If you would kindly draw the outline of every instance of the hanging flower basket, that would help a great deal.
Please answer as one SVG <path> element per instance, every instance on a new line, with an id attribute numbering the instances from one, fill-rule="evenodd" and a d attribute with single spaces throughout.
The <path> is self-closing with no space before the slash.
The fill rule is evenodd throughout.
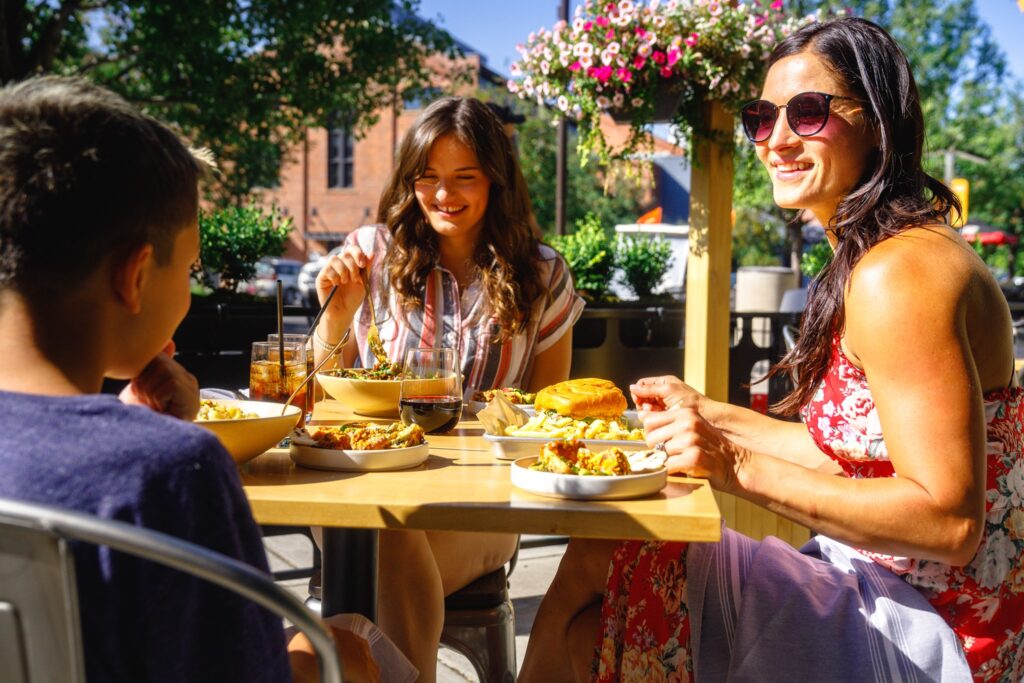
<path id="1" fill-rule="evenodd" d="M 756 95 L 762 81 L 765 62 L 775 44 L 800 26 L 822 17 L 815 15 L 799 18 L 785 15 L 782 0 L 761 0 L 721 2 L 714 0 L 652 0 L 648 3 L 623 0 L 617 2 L 588 0 L 576 9 L 576 18 L 530 34 L 525 44 L 517 47 L 522 58 L 511 67 L 514 78 L 507 83 L 510 92 L 557 110 L 557 117 L 566 116 L 579 123 L 578 149 L 583 163 L 593 154 L 603 165 L 653 148 L 650 123 L 668 121 L 678 127 L 683 137 L 700 130 L 697 104 L 704 99 L 720 100 L 733 112 Z M 630 126 L 627 142 L 613 149 L 600 130 L 600 119 L 604 113 Z"/>

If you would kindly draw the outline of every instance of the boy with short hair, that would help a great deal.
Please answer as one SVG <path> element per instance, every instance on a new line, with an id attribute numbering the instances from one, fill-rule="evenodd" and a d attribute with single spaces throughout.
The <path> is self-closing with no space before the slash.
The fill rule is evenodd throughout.
<path id="1" fill-rule="evenodd" d="M 174 361 L 171 336 L 190 305 L 190 268 L 199 254 L 197 179 L 205 170 L 174 133 L 112 93 L 80 80 L 44 76 L 0 89 L 0 496 L 60 506 L 160 530 L 268 570 L 265 552 L 233 462 L 214 435 L 189 423 L 199 407 L 196 380 Z M 293 676 L 280 619 L 249 601 L 203 581 L 96 546 L 81 544 L 74 548 L 88 680 L 95 681 L 288 681 Z M 376 674 L 364 642 L 346 638 L 346 674 Z M 120 397 L 98 394 L 104 377 L 133 379 Z M 298 653 L 296 673 L 308 674 L 309 657 Z"/>

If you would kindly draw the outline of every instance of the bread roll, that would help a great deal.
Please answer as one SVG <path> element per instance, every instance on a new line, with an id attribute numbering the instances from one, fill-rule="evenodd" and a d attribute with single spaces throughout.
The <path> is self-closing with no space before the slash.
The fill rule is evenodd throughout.
<path id="1" fill-rule="evenodd" d="M 578 419 L 595 417 L 608 418 L 616 418 L 621 416 L 627 407 L 626 399 L 620 389 L 612 381 L 595 378 L 585 378 L 565 381 L 543 388 L 537 393 L 535 404 L 537 410 L 550 410 L 562 415 Z"/>

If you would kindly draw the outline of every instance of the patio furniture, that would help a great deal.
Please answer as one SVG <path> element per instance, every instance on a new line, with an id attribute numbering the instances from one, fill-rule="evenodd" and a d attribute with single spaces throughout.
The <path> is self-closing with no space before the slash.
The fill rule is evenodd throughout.
<path id="1" fill-rule="evenodd" d="M 68 545 L 71 540 L 101 545 L 191 574 L 248 598 L 290 622 L 308 637 L 317 653 L 322 682 L 341 683 L 341 669 L 332 638 L 311 612 L 267 575 L 239 561 L 168 535 L 124 523 L 43 505 L 0 499 L 0 681 L 7 683 L 31 683 L 55 681 L 81 683 L 85 680 L 78 598 L 73 555 Z"/>

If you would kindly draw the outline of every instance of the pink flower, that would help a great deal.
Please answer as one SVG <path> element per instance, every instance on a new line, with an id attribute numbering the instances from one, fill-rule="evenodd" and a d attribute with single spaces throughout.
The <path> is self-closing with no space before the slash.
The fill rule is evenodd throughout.
<path id="1" fill-rule="evenodd" d="M 635 69 L 642 69 L 646 63 L 647 60 L 643 57 L 639 55 L 635 56 L 633 61 L 633 65 Z"/>
<path id="2" fill-rule="evenodd" d="M 783 0 L 774 0 L 770 6 L 772 10 L 781 11 L 783 8 Z"/>
<path id="3" fill-rule="evenodd" d="M 628 83 L 632 80 L 633 73 L 629 69 L 625 68 L 619 68 L 614 72 L 620 81 Z"/>
<path id="4" fill-rule="evenodd" d="M 598 26 L 603 28 L 608 26 L 610 22 L 605 16 L 598 16 L 595 21 Z M 781 1 L 780 4 L 781 6 Z"/>
<path id="5" fill-rule="evenodd" d="M 583 30 L 589 32 L 593 27 L 594 22 L 592 21 L 586 21 L 583 26 Z"/>
<path id="6" fill-rule="evenodd" d="M 639 38 L 643 38 L 647 33 L 642 27 L 637 27 L 634 31 L 634 32 Z"/>
<path id="7" fill-rule="evenodd" d="M 667 57 L 667 65 L 670 66 L 674 65 L 681 57 L 681 51 L 677 48 L 673 48 L 669 50 Z"/>
<path id="8" fill-rule="evenodd" d="M 575 61 L 567 67 L 569 70 L 574 72 L 579 71 L 582 67 L 580 61 Z"/>
<path id="9" fill-rule="evenodd" d="M 652 56 L 652 60 L 659 65 L 664 65 L 667 59 L 666 54 L 660 51 L 654 51 Z"/>
<path id="10" fill-rule="evenodd" d="M 691 33 L 689 37 L 686 38 L 684 42 L 687 46 L 692 47 L 696 46 L 698 42 L 699 34 L 695 33 Z"/>
<path id="11" fill-rule="evenodd" d="M 755 25 L 759 27 L 763 25 L 765 22 L 765 17 L 761 16 L 757 16 L 755 20 Z"/>
<path id="12" fill-rule="evenodd" d="M 608 30 L 608 31 L 605 36 L 606 40 L 613 40 L 615 36 L 615 34 L 614 30 Z"/>
<path id="13" fill-rule="evenodd" d="M 659 71 L 660 75 L 665 78 L 670 78 L 673 74 L 673 70 L 667 66 L 663 66 Z"/>
<path id="14" fill-rule="evenodd" d="M 603 66 L 595 69 L 595 76 L 598 81 L 603 84 L 607 82 L 611 78 L 612 74 L 612 67 L 608 66 Z"/>

